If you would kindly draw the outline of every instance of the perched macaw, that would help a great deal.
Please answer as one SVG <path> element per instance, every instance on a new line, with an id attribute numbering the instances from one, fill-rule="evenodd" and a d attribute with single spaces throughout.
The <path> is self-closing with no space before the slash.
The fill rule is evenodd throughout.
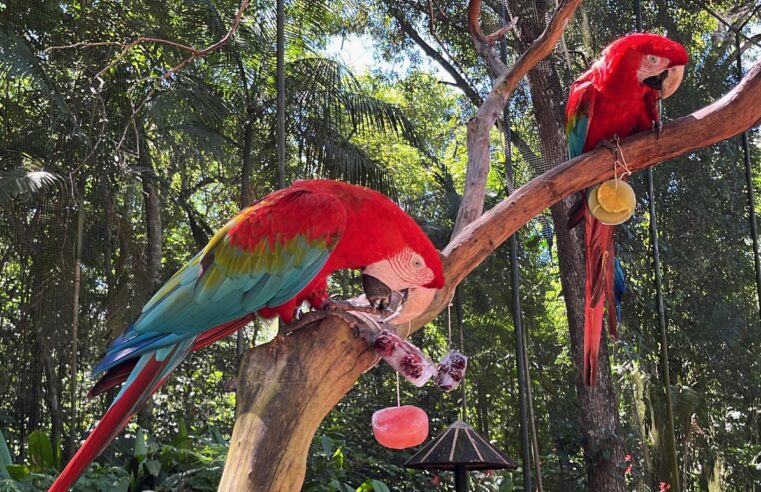
<path id="1" fill-rule="evenodd" d="M 404 293 L 405 301 L 394 321 L 401 322 L 411 319 L 424 310 L 444 281 L 440 257 L 430 240 L 412 218 L 385 196 L 367 188 L 329 180 L 298 181 L 289 188 L 272 193 L 241 212 L 216 233 L 207 246 L 174 275 L 148 302 L 133 323 L 109 347 L 104 358 L 92 373 L 106 373 L 90 394 L 97 394 L 126 381 L 110 408 L 49 490 L 55 492 L 68 490 L 189 352 L 202 347 L 241 328 L 257 314 L 263 317 L 279 316 L 284 323 L 290 321 L 298 307 L 305 301 L 318 309 L 331 302 L 327 292 L 327 276 L 340 269 L 360 269 L 368 301 L 382 305 L 392 291 Z"/>
<path id="2" fill-rule="evenodd" d="M 673 94 L 681 83 L 688 55 L 683 46 L 663 36 L 646 33 L 635 33 L 616 40 L 605 49 L 599 59 L 571 85 L 566 110 L 566 136 L 569 154 L 572 158 L 595 148 L 603 141 L 617 136 L 622 138 L 638 132 L 653 129 L 660 131 L 659 101 Z M 568 226 L 573 227 L 585 219 L 586 272 L 585 291 L 585 331 L 583 365 L 584 382 L 595 385 L 597 373 L 597 363 L 603 320 L 604 300 L 608 300 L 608 323 L 612 336 L 617 336 L 617 324 L 620 320 L 620 300 L 625 284 L 622 270 L 614 254 L 614 226 L 604 224 L 592 216 L 584 195 L 579 205 L 571 213 Z"/>

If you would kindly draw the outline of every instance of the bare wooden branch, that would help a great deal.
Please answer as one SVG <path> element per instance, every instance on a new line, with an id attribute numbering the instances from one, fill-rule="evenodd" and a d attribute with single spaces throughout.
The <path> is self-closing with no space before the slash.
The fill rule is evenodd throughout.
<path id="1" fill-rule="evenodd" d="M 538 62 L 550 54 L 560 38 L 567 23 L 582 0 L 562 0 L 543 33 L 530 46 L 509 70 L 504 70 L 494 82 L 494 86 L 475 116 L 467 122 L 468 165 L 466 173 L 465 190 L 454 228 L 453 237 L 457 235 L 465 226 L 480 216 L 483 210 L 486 180 L 489 170 L 489 133 L 518 83 Z M 481 32 L 479 14 L 481 0 L 471 0 L 469 11 L 471 31 L 477 50 L 495 69 L 498 65 L 492 61 L 496 54 Z"/>
<path id="2" fill-rule="evenodd" d="M 241 369 L 238 397 L 238 413 L 227 461 L 219 491 L 299 491 L 303 480 L 309 446 L 320 423 L 330 410 L 352 387 L 361 374 L 377 363 L 378 359 L 365 340 L 356 336 L 343 320 L 331 316 L 248 352 Z M 463 229 L 442 253 L 447 283 L 424 314 L 411 323 L 411 334 L 445 309 L 456 286 L 508 237 L 542 211 L 571 194 L 612 177 L 614 173 L 611 153 L 606 149 L 599 149 L 563 163 L 518 189 L 507 199 Z M 637 171 L 731 137 L 761 123 L 761 62 L 758 62 L 738 86 L 725 96 L 711 105 L 664 126 L 660 138 L 648 131 L 623 140 L 621 147 L 630 169 Z M 367 429 L 355 429 L 363 439 L 372 439 L 369 424 Z"/>
<path id="3" fill-rule="evenodd" d="M 167 79 L 194 61 L 211 53 L 228 44 L 239 27 L 244 13 L 252 0 L 242 0 L 231 27 L 223 37 L 213 44 L 205 48 L 200 49 L 174 41 L 152 37 L 140 37 L 128 43 L 111 41 L 95 42 L 80 42 L 72 44 L 48 47 L 43 51 L 48 52 L 56 50 L 89 47 L 112 46 L 119 46 L 123 49 L 110 63 L 95 75 L 96 80 L 112 68 L 130 51 L 137 46 L 143 44 L 160 44 L 192 53 L 179 63 L 168 70 L 162 75 L 162 81 Z"/>
<path id="4" fill-rule="evenodd" d="M 539 213 L 572 194 L 613 177 L 614 171 L 611 153 L 606 149 L 597 149 L 559 165 L 519 188 L 508 198 L 461 231 L 442 252 L 447 282 L 445 289 L 439 292 L 425 315 L 412 322 L 412 332 L 434 318 L 446 307 L 455 287 L 500 244 Z M 650 132 L 640 133 L 622 141 L 621 148 L 630 170 L 635 172 L 735 136 L 761 123 L 761 105 L 757 104 L 761 97 L 761 61 L 755 64 L 738 86 L 716 102 L 664 126 L 660 136 Z"/>
<path id="5" fill-rule="evenodd" d="M 498 41 L 517 25 L 518 17 L 514 18 L 507 24 L 501 28 L 485 37 L 486 44 L 492 45 Z"/>
<path id="6" fill-rule="evenodd" d="M 468 11 L 469 30 L 476 50 L 479 55 L 486 63 L 488 73 L 492 79 L 496 79 L 506 72 L 508 68 L 500 59 L 494 47 L 493 43 L 490 43 L 482 31 L 480 21 L 481 0 L 470 0 Z"/>

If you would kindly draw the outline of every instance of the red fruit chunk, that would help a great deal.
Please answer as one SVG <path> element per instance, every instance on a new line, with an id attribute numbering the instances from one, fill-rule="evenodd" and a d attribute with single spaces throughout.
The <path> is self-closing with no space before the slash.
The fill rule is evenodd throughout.
<path id="1" fill-rule="evenodd" d="M 378 336 L 374 343 L 375 351 L 382 357 L 388 357 L 392 355 L 396 347 L 401 339 L 396 335 L 384 330 Z"/>

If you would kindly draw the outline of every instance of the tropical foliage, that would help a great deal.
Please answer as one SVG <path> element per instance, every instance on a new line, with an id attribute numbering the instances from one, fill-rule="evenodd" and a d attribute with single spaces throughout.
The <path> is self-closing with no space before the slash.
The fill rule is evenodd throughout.
<path id="1" fill-rule="evenodd" d="M 144 42 L 123 53 L 125 44 L 143 35 L 205 48 L 227 33 L 239 4 L 236 0 L 0 2 L 0 357 L 6 367 L 0 374 L 0 490 L 36 490 L 46 487 L 105 409 L 111 398 L 86 399 L 90 372 L 111 337 L 123 329 L 155 289 L 199 249 L 237 209 L 277 188 L 274 1 L 252 0 L 232 41 L 166 77 L 189 53 L 166 44 Z M 492 84 L 471 43 L 463 0 L 286 1 L 286 181 L 326 176 L 368 185 L 390 194 L 420 221 L 440 248 L 448 241 L 462 190 L 467 156 L 464 125 Z M 750 490 L 761 481 L 761 333 L 741 146 L 735 138 L 660 166 L 654 172 L 679 466 L 685 490 Z M 238 350 L 233 337 L 193 354 L 79 484 L 77 490 L 215 490 L 234 420 Z M 412 340 L 434 358 L 461 344 L 471 360 L 464 390 L 444 394 L 434 388 L 401 387 L 401 400 L 427 410 L 433 434 L 462 417 L 513 458 L 521 456 L 510 251 L 503 245 L 460 286 L 452 308 Z M 532 395 L 532 420 L 545 490 L 585 490 L 589 464 L 599 457 L 584 454 L 579 402 L 556 251 L 548 217 L 540 217 L 518 233 L 521 294 Z M 670 479 L 664 390 L 644 175 L 631 178 L 640 201 L 634 218 L 619 230 L 617 246 L 629 279 L 621 338 L 613 348 L 613 366 L 623 432 L 609 437 L 623 442 L 628 458 L 620 466 L 621 489 L 657 490 Z M 304 490 L 427 490 L 452 481 L 450 474 L 418 473 L 403 467 L 411 452 L 390 452 L 372 441 L 371 413 L 397 401 L 393 371 L 381 365 L 363 376 L 352 392 L 328 415 L 312 444 Z M 719 97 L 737 82 L 733 34 L 697 2 L 643 1 L 644 25 L 686 44 L 692 58 L 681 90 L 664 104 L 665 119 L 679 117 Z M 505 197 L 505 189 L 524 183 L 563 157 L 543 154 L 529 81 L 523 81 L 509 104 L 510 138 L 495 128 L 486 207 Z M 582 5 L 555 51 L 539 69 L 554 71 L 561 86 L 550 102 L 562 107 L 565 89 L 609 40 L 635 29 L 632 2 L 591 0 Z M 476 490 L 520 490 L 524 471 L 471 475 Z M 753 1 L 713 2 L 709 8 L 737 27 L 755 11 Z M 274 324 L 257 321 L 244 331 L 243 345 L 266 343 L 277 332 Z M 335 52 L 342 39 L 352 54 L 369 50 L 375 59 L 368 68 L 344 63 Z M 505 24 L 498 1 L 483 1 L 484 33 Z M 332 279 L 332 290 L 341 298 L 356 292 L 359 276 L 349 273 Z M 759 189 L 761 150 L 757 133 L 750 133 L 752 176 Z M 509 0 L 509 11 L 528 19 L 537 8 L 533 0 Z M 745 67 L 760 57 L 758 45 L 743 39 Z M 513 33 L 507 35 L 508 61 L 520 55 Z M 759 31 L 757 15 L 742 31 L 750 38 Z"/>

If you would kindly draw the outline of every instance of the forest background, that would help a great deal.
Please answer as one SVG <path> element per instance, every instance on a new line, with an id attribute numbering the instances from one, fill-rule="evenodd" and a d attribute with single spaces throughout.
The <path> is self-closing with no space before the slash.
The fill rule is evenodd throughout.
<path id="1" fill-rule="evenodd" d="M 465 124 L 492 86 L 490 77 L 471 40 L 464 0 L 287 1 L 285 15 L 286 172 L 277 167 L 275 12 L 273 2 L 252 0 L 229 44 L 170 73 L 189 54 L 166 44 L 142 43 L 121 56 L 123 44 L 144 35 L 204 48 L 226 34 L 240 5 L 236 0 L 3 1 L 0 8 L 0 359 L 0 426 L 9 450 L 0 453 L 0 490 L 37 490 L 45 487 L 107 407 L 111 398 L 86 399 L 90 372 L 110 339 L 123 330 L 147 299 L 241 207 L 277 188 L 280 181 L 324 176 L 367 185 L 388 193 L 420 222 L 439 248 L 449 240 L 463 187 L 467 156 Z M 761 352 L 761 332 L 741 143 L 732 139 L 666 163 L 654 171 L 679 474 L 685 490 L 754 490 L 761 487 Z M 216 490 L 235 416 L 235 388 L 239 356 L 247 347 L 268 342 L 276 333 L 277 324 L 257 321 L 241 333 L 192 355 L 82 481 L 77 490 Z M 462 417 L 514 459 L 521 457 L 510 255 L 504 244 L 459 286 L 452 308 L 412 339 L 436 360 L 454 345 L 472 357 L 463 391 L 444 394 L 430 386 L 418 389 L 402 383 L 402 401 L 427 410 L 433 434 Z M 532 398 L 531 420 L 545 490 L 586 490 L 608 449 L 588 450 L 574 365 L 549 211 L 518 231 L 520 288 Z M 617 250 L 630 280 L 620 340 L 611 346 L 611 402 L 618 411 L 622 429 L 605 437 L 625 453 L 610 476 L 611 490 L 663 490 L 672 481 L 645 175 L 631 177 L 639 202 L 634 218 L 617 229 Z M 487 181 L 487 207 L 564 159 L 560 140 L 547 144 L 547 119 L 561 114 L 569 85 L 611 40 L 636 29 L 634 2 L 592 0 L 579 6 L 554 52 L 514 92 L 506 118 L 491 134 L 493 168 Z M 395 378 L 390 368 L 381 364 L 366 375 L 324 421 L 311 450 L 304 490 L 422 490 L 452 478 L 408 471 L 402 465 L 410 453 L 385 450 L 372 440 L 370 417 L 375 410 L 396 403 Z M 745 67 L 759 59 L 760 17 L 755 2 L 643 1 L 643 26 L 682 42 L 691 54 L 684 84 L 664 105 L 665 120 L 684 115 L 720 97 L 738 83 L 734 33 L 715 16 L 736 28 L 749 19 L 739 43 Z M 543 27 L 554 6 L 539 0 L 483 1 L 483 32 L 495 31 L 517 16 L 520 28 L 505 35 L 504 51 L 509 66 Z M 524 478 L 521 473 L 473 474 L 473 484 L 481 490 L 521 490 Z M 349 273 L 332 278 L 333 294 L 348 298 L 358 291 L 358 275 Z M 761 149 L 757 131 L 750 133 L 752 176 L 758 186 Z M 556 82 L 540 92 L 531 84 L 543 77 Z"/>

